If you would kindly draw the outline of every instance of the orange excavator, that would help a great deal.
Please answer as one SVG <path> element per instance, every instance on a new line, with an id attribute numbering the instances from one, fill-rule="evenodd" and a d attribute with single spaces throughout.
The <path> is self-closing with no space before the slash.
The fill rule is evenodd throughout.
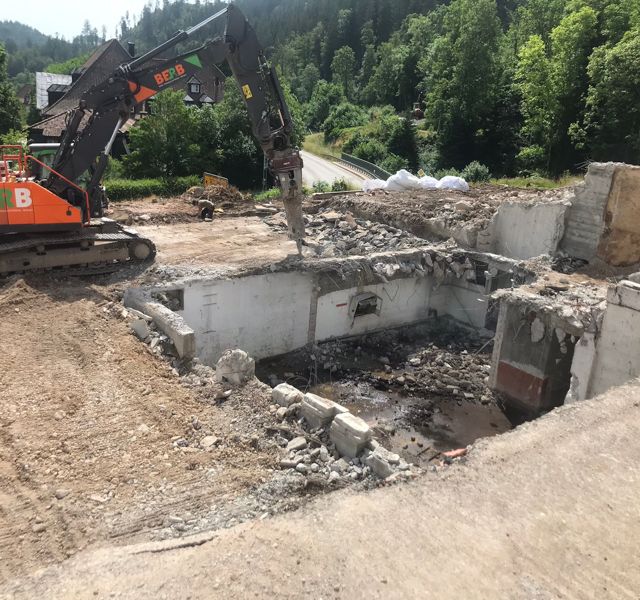
<path id="1" fill-rule="evenodd" d="M 119 66 L 113 74 L 84 93 L 77 107 L 68 114 L 66 130 L 51 165 L 47 165 L 18 146 L 0 146 L 0 274 L 66 266 L 78 266 L 90 270 L 98 266 L 110 268 L 119 263 L 150 261 L 155 255 L 155 248 L 152 242 L 104 217 L 105 195 L 101 183 L 116 136 L 123 124 L 149 99 L 164 90 L 182 86 L 192 75 L 226 61 L 241 90 L 255 136 L 263 150 L 270 170 L 280 185 L 289 227 L 289 236 L 301 246 L 304 235 L 302 208 L 302 158 L 292 143 L 293 122 L 275 71 L 267 61 L 253 29 L 244 16 L 233 4 L 229 6 L 143 55 Z M 170 59 L 157 59 L 206 26 L 226 16 L 225 33 L 195 50 Z"/>

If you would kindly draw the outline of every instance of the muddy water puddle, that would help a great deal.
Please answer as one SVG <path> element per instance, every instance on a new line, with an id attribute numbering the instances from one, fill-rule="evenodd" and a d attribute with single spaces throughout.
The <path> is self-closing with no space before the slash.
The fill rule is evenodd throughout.
<path id="1" fill-rule="evenodd" d="M 379 390 L 365 382 L 341 381 L 314 385 L 309 391 L 340 403 L 367 422 L 375 431 L 375 437 L 389 449 L 399 454 L 407 461 L 423 466 L 442 452 L 467 446 L 480 438 L 493 436 L 511 430 L 513 425 L 497 405 L 485 405 L 447 398 L 421 398 L 402 395 L 392 390 Z"/>

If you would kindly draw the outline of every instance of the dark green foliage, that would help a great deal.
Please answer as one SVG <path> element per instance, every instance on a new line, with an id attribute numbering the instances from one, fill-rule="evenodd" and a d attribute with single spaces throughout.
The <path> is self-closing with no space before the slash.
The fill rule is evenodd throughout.
<path id="1" fill-rule="evenodd" d="M 119 201 L 146 197 L 155 195 L 165 197 L 176 196 L 181 194 L 191 187 L 201 185 L 203 178 L 196 176 L 162 179 L 118 179 L 108 180 L 105 184 L 108 196 L 111 201 Z"/>
<path id="2" fill-rule="evenodd" d="M 11 21 L 0 21 L 0 41 L 6 45 L 9 56 L 8 65 L 8 76 L 21 83 L 32 81 L 35 71 L 42 71 L 49 65 L 61 63 L 72 60 L 71 66 L 75 66 L 75 58 L 87 55 L 105 41 L 105 36 L 86 21 L 80 34 L 71 41 L 45 35 L 34 29 L 25 25 Z M 57 70 L 53 72 L 63 72 Z"/>
<path id="3" fill-rule="evenodd" d="M 16 130 L 21 128 L 23 118 L 21 105 L 17 98 L 13 87 L 9 82 L 7 76 L 7 57 L 3 46 L 0 43 L 0 135 L 6 134 L 12 130 Z"/>
<path id="4" fill-rule="evenodd" d="M 473 161 L 462 170 L 461 175 L 462 178 L 469 182 L 485 182 L 491 180 L 491 174 L 489 168 L 477 161 Z"/>
<path id="5" fill-rule="evenodd" d="M 305 109 L 307 124 L 312 131 L 319 131 L 328 117 L 332 107 L 336 106 L 345 101 L 344 93 L 341 87 L 335 84 L 329 83 L 324 80 L 319 80 L 314 89 L 310 100 Z"/>
<path id="6" fill-rule="evenodd" d="M 335 141 L 341 134 L 344 129 L 360 126 L 364 125 L 367 121 L 367 111 L 360 107 L 346 102 L 332 108 L 327 118 L 321 127 L 325 135 L 325 139 L 329 142 Z"/>

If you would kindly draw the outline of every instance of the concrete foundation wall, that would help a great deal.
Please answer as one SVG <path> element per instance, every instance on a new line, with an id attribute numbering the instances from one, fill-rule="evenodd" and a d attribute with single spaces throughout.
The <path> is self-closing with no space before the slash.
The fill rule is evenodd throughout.
<path id="1" fill-rule="evenodd" d="M 572 205 L 568 215 L 564 237 L 561 243 L 561 248 L 571 256 L 591 261 L 596 256 L 599 243 L 605 228 L 605 211 L 608 201 L 614 174 L 617 168 L 625 166 L 617 163 L 592 163 L 589 168 L 584 182 L 575 188 L 575 196 L 572 200 Z"/>
<path id="2" fill-rule="evenodd" d="M 490 386 L 505 395 L 512 406 L 521 411 L 532 414 L 537 414 L 551 409 L 562 404 L 569 389 L 575 340 L 563 330 L 557 327 L 550 316 L 532 310 L 524 304 L 512 303 L 505 300 L 501 301 L 493 353 Z"/>
<path id="3" fill-rule="evenodd" d="M 512 201 L 503 203 L 500 207 L 492 224 L 493 252 L 510 258 L 523 259 L 552 254 L 556 252 L 565 230 L 565 219 L 570 203 L 566 202 L 549 202 L 533 204 Z"/>
<path id="4" fill-rule="evenodd" d="M 300 273 L 276 273 L 234 279 L 214 280 L 186 285 L 184 289 L 184 318 L 196 332 L 196 349 L 198 357 L 208 364 L 214 364 L 226 349 L 241 348 L 257 359 L 288 352 L 307 344 L 309 332 L 309 319 L 313 282 L 310 276 Z"/>
<path id="5" fill-rule="evenodd" d="M 432 278 L 412 278 L 395 280 L 386 284 L 381 284 L 341 290 L 318 297 L 315 336 L 315 341 L 321 341 L 336 337 L 364 334 L 370 331 L 399 326 L 427 319 L 432 285 Z M 353 318 L 350 314 L 350 304 L 354 294 L 371 292 L 382 298 L 380 314 L 365 315 Z"/>
<path id="6" fill-rule="evenodd" d="M 640 284 L 625 281 L 609 291 L 608 302 L 600 334 L 597 340 L 589 384 L 585 396 L 590 398 L 603 393 L 612 387 L 623 384 L 640 375 L 640 306 Z"/>
<path id="7" fill-rule="evenodd" d="M 488 301 L 483 286 L 476 285 L 462 280 L 458 280 L 434 290 L 431 296 L 430 303 L 430 309 L 437 311 L 438 315 L 448 315 L 461 322 L 476 328 L 485 328 L 488 305 Z"/>
<path id="8" fill-rule="evenodd" d="M 184 285 L 184 309 L 180 312 L 184 320 L 195 332 L 197 356 L 207 364 L 214 364 L 226 349 L 241 348 L 257 359 L 287 353 L 313 342 L 362 334 L 423 321 L 434 314 L 451 316 L 462 322 L 478 328 L 484 328 L 488 304 L 484 294 L 484 287 L 451 274 L 439 288 L 435 284 L 436 278 L 432 275 L 397 277 L 385 283 L 374 282 L 378 278 L 359 272 L 358 276 L 342 280 L 339 274 L 320 273 L 304 272 L 263 274 L 237 278 L 196 281 Z M 376 313 L 354 316 L 354 299 L 365 293 L 375 294 L 379 299 Z"/>

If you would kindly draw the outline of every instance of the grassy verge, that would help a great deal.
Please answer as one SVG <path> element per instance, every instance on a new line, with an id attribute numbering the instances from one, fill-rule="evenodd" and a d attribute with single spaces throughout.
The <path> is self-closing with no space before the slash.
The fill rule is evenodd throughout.
<path id="1" fill-rule="evenodd" d="M 331 144 L 326 144 L 323 133 L 315 133 L 307 135 L 303 144 L 303 149 L 313 154 L 321 156 L 330 156 L 336 158 L 340 158 L 341 154 L 341 150 L 339 146 Z"/>
<path id="2" fill-rule="evenodd" d="M 489 182 L 496 185 L 503 185 L 511 187 L 522 188 L 547 189 L 554 189 L 574 185 L 584 180 L 582 176 L 565 176 L 558 179 L 552 179 L 540 177 L 521 177 L 511 178 L 493 179 Z"/>

